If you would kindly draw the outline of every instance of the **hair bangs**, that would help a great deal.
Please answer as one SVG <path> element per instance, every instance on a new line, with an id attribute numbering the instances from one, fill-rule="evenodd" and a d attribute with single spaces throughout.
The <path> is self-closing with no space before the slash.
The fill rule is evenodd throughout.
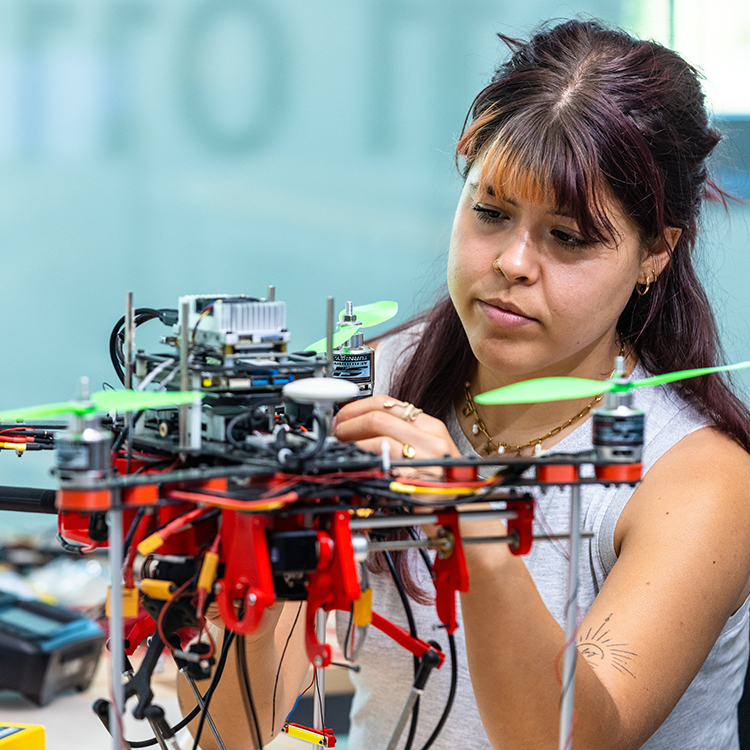
<path id="1" fill-rule="evenodd" d="M 458 153 L 466 159 L 468 167 L 478 158 L 482 159 L 478 177 L 478 192 L 490 195 L 553 206 L 556 212 L 573 217 L 582 236 L 588 242 L 617 242 L 617 233 L 605 207 L 613 198 L 612 191 L 600 169 L 597 150 L 582 133 L 571 133 L 559 123 L 549 123 L 549 116 L 536 118 L 536 123 L 526 118 L 509 118 L 500 129 L 491 134 L 487 133 L 487 124 L 498 115 L 489 108 L 472 123 L 458 142 Z"/>

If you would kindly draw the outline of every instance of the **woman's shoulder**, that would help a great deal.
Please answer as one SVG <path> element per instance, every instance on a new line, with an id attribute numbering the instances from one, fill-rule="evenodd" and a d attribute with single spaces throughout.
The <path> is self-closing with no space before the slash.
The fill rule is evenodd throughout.
<path id="1" fill-rule="evenodd" d="M 644 471 L 648 471 L 661 456 L 688 435 L 711 425 L 712 421 L 700 409 L 683 398 L 672 384 L 633 389 L 633 406 L 644 412 L 645 418 L 644 453 L 643 457 Z M 631 376 L 632 380 L 637 381 L 652 375 L 638 363 Z"/>

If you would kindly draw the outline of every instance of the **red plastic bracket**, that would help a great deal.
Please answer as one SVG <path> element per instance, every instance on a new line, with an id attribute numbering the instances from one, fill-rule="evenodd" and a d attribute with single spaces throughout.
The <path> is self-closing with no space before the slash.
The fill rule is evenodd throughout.
<path id="1" fill-rule="evenodd" d="M 328 528 L 319 529 L 319 542 L 322 553 L 316 571 L 309 575 L 306 620 L 306 650 L 311 663 L 316 667 L 329 666 L 331 659 L 331 649 L 327 644 L 319 642 L 316 635 L 315 618 L 318 609 L 323 608 L 326 612 L 335 609 L 349 610 L 352 603 L 361 595 L 349 524 L 349 513 L 338 512 L 331 515 L 327 522 Z"/>
<path id="2" fill-rule="evenodd" d="M 439 659 L 438 669 L 441 667 L 445 660 L 445 654 L 421 639 L 412 637 L 407 631 L 378 614 L 373 611 L 371 624 L 412 654 L 420 658 L 429 650 L 434 650 L 438 653 Z"/>
<path id="3" fill-rule="evenodd" d="M 456 615 L 456 593 L 469 591 L 469 580 L 459 526 L 457 509 L 448 509 L 437 512 L 438 524 L 453 537 L 453 549 L 445 556 L 438 555 L 433 565 L 433 571 L 436 590 L 436 605 L 438 617 L 449 633 L 455 632 L 457 626 Z"/>
<path id="4" fill-rule="evenodd" d="M 147 614 L 143 610 L 128 632 L 125 639 L 126 643 L 125 653 L 129 656 L 133 655 L 144 639 L 152 635 L 156 629 L 156 622 Z"/>
<path id="5" fill-rule="evenodd" d="M 510 545 L 510 550 L 513 555 L 523 555 L 528 553 L 531 549 L 533 538 L 533 520 L 534 516 L 533 509 L 534 504 L 532 500 L 521 500 L 517 501 L 509 501 L 507 505 L 518 513 L 517 517 L 513 519 L 508 519 L 507 526 L 509 532 L 516 531 L 518 542 L 514 545 Z"/>
<path id="6" fill-rule="evenodd" d="M 222 550 L 228 550 L 233 553 L 226 555 L 224 576 L 218 583 L 216 599 L 221 616 L 228 628 L 236 633 L 251 634 L 257 629 L 265 609 L 275 602 L 275 594 L 265 529 L 265 520 L 261 517 L 230 510 L 222 510 Z M 240 600 L 245 608 L 240 620 L 235 605 Z"/>

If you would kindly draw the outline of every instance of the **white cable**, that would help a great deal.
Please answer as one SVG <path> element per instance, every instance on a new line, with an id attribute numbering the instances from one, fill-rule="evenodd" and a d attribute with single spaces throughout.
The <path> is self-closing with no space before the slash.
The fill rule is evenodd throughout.
<path id="1" fill-rule="evenodd" d="M 141 382 L 136 390 L 143 390 L 162 372 L 169 366 L 175 362 L 174 358 L 166 360 L 153 369 Z"/>
<path id="2" fill-rule="evenodd" d="M 163 389 L 174 379 L 181 369 L 179 363 L 159 385 L 159 390 Z"/>

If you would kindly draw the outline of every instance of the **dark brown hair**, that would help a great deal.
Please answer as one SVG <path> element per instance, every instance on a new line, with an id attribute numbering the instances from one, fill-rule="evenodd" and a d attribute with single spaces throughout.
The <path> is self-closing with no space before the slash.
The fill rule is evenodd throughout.
<path id="1" fill-rule="evenodd" d="M 697 71 L 676 53 L 655 42 L 638 40 L 593 21 L 574 20 L 540 30 L 527 43 L 499 35 L 512 52 L 510 59 L 499 67 L 490 83 L 475 99 L 458 143 L 457 156 L 465 161 L 465 174 L 479 154 L 485 156 L 478 181 L 500 193 L 509 182 L 528 196 L 552 195 L 558 207 L 574 217 L 585 240 L 607 240 L 613 232 L 601 200 L 612 195 L 638 229 L 644 248 L 655 250 L 670 226 L 683 230 L 664 269 L 645 297 L 633 293 L 619 318 L 618 331 L 629 342 L 648 371 L 654 374 L 717 365 L 722 352 L 711 308 L 693 264 L 700 209 L 705 198 L 726 202 L 727 196 L 709 178 L 706 162 L 721 136 L 710 126 Z M 477 364 L 451 299 L 444 299 L 419 319 L 426 327 L 406 366 L 395 374 L 391 394 L 445 419 Z M 678 392 L 745 448 L 750 451 L 750 412 L 721 375 L 709 375 L 675 384 Z"/>

